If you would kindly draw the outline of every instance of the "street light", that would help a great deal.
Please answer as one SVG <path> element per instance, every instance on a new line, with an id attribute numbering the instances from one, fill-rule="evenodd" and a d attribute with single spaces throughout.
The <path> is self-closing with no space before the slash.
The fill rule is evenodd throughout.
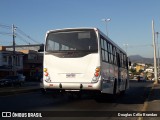
<path id="1" fill-rule="evenodd" d="M 109 18 L 107 19 L 102 19 L 102 21 L 106 23 L 106 30 L 107 36 L 108 36 L 107 23 L 112 19 Z"/>

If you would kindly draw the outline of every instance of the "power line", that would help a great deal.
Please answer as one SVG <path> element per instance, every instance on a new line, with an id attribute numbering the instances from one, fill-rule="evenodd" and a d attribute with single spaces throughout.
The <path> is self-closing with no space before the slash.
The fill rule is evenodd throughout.
<path id="1" fill-rule="evenodd" d="M 20 40 L 22 40 L 24 42 L 28 44 L 32 43 L 30 41 L 34 42 L 34 43 L 37 43 L 40 44 L 40 42 L 37 41 L 31 37 L 31 36 L 27 35 L 25 32 L 18 28 L 18 27 L 14 27 L 16 29 L 16 32 L 15 35 L 16 35 L 15 37 L 17 36 L 18 38 L 20 38 Z M 0 28 L 5 28 L 5 29 L 13 29 L 12 26 L 9 25 L 5 25 L 5 24 L 0 24 Z M 8 33 L 8 32 L 0 32 L 1 35 L 12 36 L 12 33 Z M 26 38 L 24 38 L 25 36 Z M 17 33 L 17 32 L 19 32 Z M 18 34 L 19 33 L 19 34 Z M 28 40 L 27 40 L 28 39 Z"/>
<path id="2" fill-rule="evenodd" d="M 12 34 L 13 33 L 1 32 L 0 33 L 2 35 L 6 35 L 11 36 Z"/>
<path id="3" fill-rule="evenodd" d="M 34 42 L 39 44 L 41 42 L 38 42 L 32 38 L 23 31 L 18 28 L 17 31 L 21 34 Z"/>
<path id="4" fill-rule="evenodd" d="M 1 28 L 11 29 L 12 27 L 12 26 L 1 24 L 0 25 Z"/>
<path id="5" fill-rule="evenodd" d="M 19 34 L 17 32 L 16 36 L 20 38 L 21 41 L 22 39 L 25 43 L 30 44 L 30 43 Z"/>

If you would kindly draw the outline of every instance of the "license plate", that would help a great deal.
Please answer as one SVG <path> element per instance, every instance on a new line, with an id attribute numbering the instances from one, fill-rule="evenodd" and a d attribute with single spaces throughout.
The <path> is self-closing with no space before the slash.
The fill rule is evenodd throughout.
<path id="1" fill-rule="evenodd" d="M 75 78 L 76 74 L 74 73 L 67 73 L 66 76 L 66 78 Z"/>

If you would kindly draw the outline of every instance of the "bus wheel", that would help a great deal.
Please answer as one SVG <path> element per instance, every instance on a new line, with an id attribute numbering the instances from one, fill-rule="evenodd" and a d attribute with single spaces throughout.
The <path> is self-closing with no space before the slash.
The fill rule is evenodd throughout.
<path id="1" fill-rule="evenodd" d="M 115 79 L 113 91 L 113 93 L 114 97 L 117 93 L 116 94 L 117 88 L 117 80 Z"/>
<path id="2" fill-rule="evenodd" d="M 121 90 L 121 95 L 124 95 L 126 91 L 127 87 L 127 83 L 128 84 L 126 79 L 125 86 L 125 88 L 122 92 Z"/>

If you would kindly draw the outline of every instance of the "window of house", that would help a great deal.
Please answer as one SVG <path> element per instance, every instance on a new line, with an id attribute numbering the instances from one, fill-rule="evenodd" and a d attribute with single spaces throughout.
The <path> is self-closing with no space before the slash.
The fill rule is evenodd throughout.
<path id="1" fill-rule="evenodd" d="M 7 56 L 3 56 L 3 62 L 7 62 Z"/>
<path id="2" fill-rule="evenodd" d="M 20 66 L 20 61 L 21 63 L 20 59 L 20 56 L 16 56 L 16 66 Z"/>
<path id="3" fill-rule="evenodd" d="M 37 60 L 37 55 L 35 54 L 29 54 L 28 57 L 29 60 Z"/>
<path id="4" fill-rule="evenodd" d="M 8 58 L 8 65 L 12 65 L 12 57 L 10 55 Z"/>

